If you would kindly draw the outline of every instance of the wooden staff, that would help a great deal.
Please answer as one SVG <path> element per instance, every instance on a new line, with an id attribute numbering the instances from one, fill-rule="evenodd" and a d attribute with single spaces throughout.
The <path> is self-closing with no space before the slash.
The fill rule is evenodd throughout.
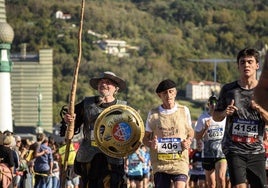
<path id="1" fill-rule="evenodd" d="M 73 118 L 74 116 L 75 99 L 76 93 L 77 83 L 79 68 L 81 60 L 82 54 L 82 34 L 83 24 L 84 14 L 85 0 L 82 0 L 81 4 L 80 21 L 80 25 L 78 35 L 78 57 L 76 65 L 74 71 L 73 76 L 73 80 L 71 89 L 71 93 L 69 101 L 69 110 L 68 112 Z M 74 121 L 72 121 L 68 126 L 65 136 L 66 145 L 65 150 L 65 154 L 62 172 L 62 182 L 61 187 L 64 188 L 65 186 L 66 175 L 68 160 L 70 149 L 71 140 L 72 140 L 74 133 Z"/>

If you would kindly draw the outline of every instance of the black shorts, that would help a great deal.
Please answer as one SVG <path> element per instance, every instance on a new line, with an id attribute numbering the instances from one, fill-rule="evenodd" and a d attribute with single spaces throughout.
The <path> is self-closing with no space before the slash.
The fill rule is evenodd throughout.
<path id="1" fill-rule="evenodd" d="M 205 182 L 206 178 L 204 174 L 201 175 L 190 175 L 190 181 L 197 182 L 199 181 L 197 180 L 204 180 Z"/>
<path id="2" fill-rule="evenodd" d="M 143 178 L 149 178 L 150 175 L 149 172 L 147 173 L 143 173 Z"/>
<path id="3" fill-rule="evenodd" d="M 136 176 L 128 175 L 128 178 L 131 182 L 132 180 L 137 181 L 142 181 L 143 180 L 143 176 L 141 175 Z"/>
<path id="4" fill-rule="evenodd" d="M 237 185 L 242 183 L 246 183 L 247 180 L 250 185 L 251 185 L 251 188 L 263 188 L 266 183 L 266 179 L 265 162 L 266 158 L 264 153 L 258 154 L 240 154 L 230 153 L 226 155 L 226 156 L 230 178 L 232 185 Z"/>
<path id="5" fill-rule="evenodd" d="M 223 158 L 203 158 L 202 161 L 202 166 L 205 170 L 210 171 L 214 169 L 215 169 L 215 165 L 218 161 L 225 160 L 227 159 Z"/>
<path id="6" fill-rule="evenodd" d="M 180 181 L 185 182 L 186 184 L 188 177 L 188 176 L 184 174 L 169 174 L 161 172 L 156 172 L 154 175 L 154 183 L 156 188 L 170 187 L 171 183 L 171 179 L 173 182 Z"/>

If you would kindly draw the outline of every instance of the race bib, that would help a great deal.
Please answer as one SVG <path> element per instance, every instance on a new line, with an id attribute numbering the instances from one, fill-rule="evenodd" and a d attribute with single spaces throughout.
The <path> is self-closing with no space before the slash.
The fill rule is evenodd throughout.
<path id="1" fill-rule="evenodd" d="M 208 140 L 218 140 L 223 138 L 223 133 L 224 135 L 223 130 L 223 128 L 216 128 L 214 129 L 208 129 L 207 136 L 208 134 Z"/>
<path id="2" fill-rule="evenodd" d="M 182 150 L 181 143 L 181 139 L 179 138 L 159 138 L 158 141 L 157 149 L 158 153 L 158 159 L 161 160 L 170 160 L 179 159 L 181 155 Z"/>
<path id="3" fill-rule="evenodd" d="M 236 119 L 238 120 L 234 120 L 232 130 L 232 140 L 236 142 L 242 142 L 251 143 L 257 141 L 258 133 L 258 122 L 253 120 L 246 120 Z"/>
<path id="4" fill-rule="evenodd" d="M 140 160 L 130 160 L 129 164 L 131 167 L 135 167 L 139 165 L 141 162 Z"/>
<path id="5" fill-rule="evenodd" d="M 202 163 L 201 161 L 197 161 L 196 163 L 195 161 L 194 168 L 195 169 L 201 171 L 203 170 Z"/>

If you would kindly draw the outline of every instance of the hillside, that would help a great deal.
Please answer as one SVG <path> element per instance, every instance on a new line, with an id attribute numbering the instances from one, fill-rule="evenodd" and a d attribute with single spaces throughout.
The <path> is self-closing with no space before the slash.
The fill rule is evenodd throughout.
<path id="1" fill-rule="evenodd" d="M 171 78 L 177 83 L 180 97 L 183 97 L 186 84 L 191 80 L 213 80 L 213 65 L 208 63 L 191 62 L 187 59 L 220 58 L 235 59 L 237 51 L 248 46 L 261 50 L 268 41 L 268 0 L 244 0 L 242 4 L 240 0 L 202 0 L 198 1 L 190 0 L 94 0 L 86 2 L 83 36 L 83 56 L 79 73 L 77 96 L 77 101 L 88 95 L 96 93 L 88 85 L 89 77 L 98 76 L 100 71 L 111 70 L 127 80 L 128 90 L 119 97 L 127 100 L 129 104 L 140 111 L 144 120 L 149 110 L 160 102 L 154 92 L 155 88 L 160 80 L 167 78 Z M 41 48 L 54 48 L 54 124 L 58 123 L 60 107 L 68 102 L 68 97 L 72 80 L 73 69 L 77 59 L 77 35 L 80 16 L 81 1 L 75 0 L 6 0 L 7 14 L 7 21 L 14 28 L 15 36 L 12 46 L 12 53 L 20 52 L 21 43 L 27 43 L 27 52 L 36 52 Z M 104 54 L 95 43 L 100 39 L 88 34 L 88 30 L 107 35 L 109 39 L 125 40 L 128 44 L 139 47 L 139 51 L 130 51 L 130 57 L 120 58 Z M 223 63 L 218 65 L 217 72 L 217 81 L 223 84 L 237 78 L 236 63 Z M 71 15 L 71 19 L 67 20 L 56 19 L 55 14 L 58 10 Z M 198 108 L 193 105 L 192 110 Z"/>

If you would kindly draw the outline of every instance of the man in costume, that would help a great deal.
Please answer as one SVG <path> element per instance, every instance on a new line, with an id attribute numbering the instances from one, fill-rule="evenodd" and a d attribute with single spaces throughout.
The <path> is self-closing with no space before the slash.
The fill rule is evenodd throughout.
<path id="1" fill-rule="evenodd" d="M 126 104 L 126 101 L 117 100 L 116 96 L 117 92 L 120 92 L 126 89 L 126 84 L 124 80 L 123 80 L 112 72 L 107 71 L 102 73 L 99 77 L 92 78 L 89 82 L 92 88 L 98 91 L 99 95 L 95 96 L 87 97 L 79 103 L 75 105 L 75 117 L 71 117 L 67 112 L 64 117 L 64 121 L 68 124 L 73 121 L 75 121 L 75 134 L 79 133 L 83 124 L 83 133 L 84 137 L 81 143 L 75 159 L 74 167 L 75 173 L 81 176 L 83 188 L 87 188 L 97 187 L 101 188 L 104 187 L 117 188 L 123 186 L 124 166 L 124 162 L 123 158 L 115 158 L 108 156 L 101 151 L 97 146 L 94 137 L 94 124 L 100 113 L 106 108 L 116 104 Z M 67 127 L 62 126 L 63 129 Z"/>

